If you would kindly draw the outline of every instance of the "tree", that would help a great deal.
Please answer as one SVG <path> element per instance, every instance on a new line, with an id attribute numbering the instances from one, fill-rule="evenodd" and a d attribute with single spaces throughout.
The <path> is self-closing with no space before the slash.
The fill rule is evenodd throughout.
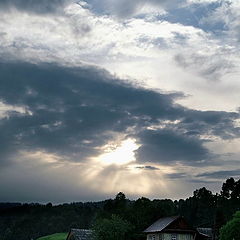
<path id="1" fill-rule="evenodd" d="M 118 215 L 119 214 L 124 210 L 122 209 L 125 209 L 127 201 L 126 198 L 125 194 L 121 192 L 119 192 L 116 196 L 114 200 L 114 206 L 117 211 Z"/>
<path id="2" fill-rule="evenodd" d="M 189 202 L 190 211 L 187 208 L 186 211 L 191 213 L 190 214 L 189 219 L 194 225 L 203 226 L 207 226 L 213 224 L 214 220 L 215 210 L 215 201 L 214 196 L 211 191 L 203 187 L 202 188 L 195 190 L 193 194 L 193 197 L 189 199 L 190 204 Z"/>
<path id="3" fill-rule="evenodd" d="M 234 191 L 235 185 L 235 180 L 233 178 L 229 178 L 229 180 L 228 178 L 224 184 L 223 182 L 222 188 L 221 195 L 224 197 L 228 199 L 231 197 L 231 193 Z"/>
<path id="4" fill-rule="evenodd" d="M 220 229 L 220 240 L 240 240 L 240 211 L 237 211 L 234 215 L 232 220 L 231 220 L 225 225 Z"/>
<path id="5" fill-rule="evenodd" d="M 213 199 L 213 195 L 211 191 L 206 189 L 207 188 L 203 187 L 202 188 L 195 190 L 193 194 L 194 194 L 194 198 L 205 201 L 210 201 L 208 200 L 212 201 Z"/>
<path id="6" fill-rule="evenodd" d="M 240 179 L 237 181 L 236 182 L 233 178 L 229 178 L 229 180 L 228 178 L 224 184 L 223 182 L 222 188 L 221 195 L 226 198 L 228 199 L 232 198 L 230 199 L 240 199 Z"/>
<path id="7" fill-rule="evenodd" d="M 127 239 L 127 234 L 131 231 L 132 227 L 131 224 L 116 215 L 112 215 L 111 219 L 98 219 L 94 225 L 93 228 L 94 232 L 94 236 L 96 240 L 123 240 Z"/>
<path id="8" fill-rule="evenodd" d="M 240 197 L 240 179 L 237 181 L 235 181 L 234 188 L 231 194 L 231 198 L 235 199 L 239 199 Z"/>
<path id="9" fill-rule="evenodd" d="M 124 193 L 120 192 L 116 195 L 115 200 L 115 201 L 120 202 L 125 202 L 126 201 L 126 197 Z"/>

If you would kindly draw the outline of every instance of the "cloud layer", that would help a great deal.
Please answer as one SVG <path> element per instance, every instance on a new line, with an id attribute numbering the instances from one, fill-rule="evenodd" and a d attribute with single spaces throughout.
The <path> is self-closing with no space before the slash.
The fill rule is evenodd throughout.
<path id="1" fill-rule="evenodd" d="M 93 0 L 83 1 L 62 0 L 46 1 L 11 0 L 0 2 L 0 132 L 0 189 L 6 200 L 37 201 L 49 201 L 48 197 L 56 201 L 102 198 L 123 191 L 134 196 L 145 195 L 151 197 L 183 197 L 202 184 L 211 186 L 214 191 L 222 179 L 232 174 L 236 177 L 240 154 L 238 149 L 240 132 L 239 105 L 239 75 L 240 71 L 238 18 L 240 5 L 235 1 L 203 0 L 169 1 L 143 0 L 123 1 L 107 0 L 97 1 Z"/>
<path id="2" fill-rule="evenodd" d="M 12 179 L 26 185 L 26 193 L 22 192 L 16 195 L 21 199 L 28 198 L 34 200 L 39 197 L 30 183 L 32 176 L 23 173 L 29 168 L 39 172 L 37 179 L 41 179 L 42 173 L 52 183 L 46 187 L 44 181 L 36 184 L 45 189 L 55 189 L 56 181 L 65 182 L 62 186 L 63 195 L 49 196 L 55 201 L 62 201 L 67 194 L 71 194 L 67 198 L 77 198 L 73 189 L 81 189 L 86 182 L 89 186 L 89 193 L 82 190 L 87 200 L 93 196 L 91 191 L 99 190 L 98 197 L 102 194 L 100 184 L 105 186 L 108 192 L 124 189 L 134 195 L 143 191 L 134 187 L 134 175 L 127 166 L 110 165 L 103 167 L 101 162 L 96 162 L 97 157 L 104 152 L 105 146 L 112 142 L 126 139 L 135 139 L 138 146 L 135 155 L 137 167 L 133 167 L 139 172 L 138 181 L 142 181 L 146 194 L 151 194 L 151 178 L 164 176 L 163 166 L 173 167 L 177 164 L 185 168 L 209 166 L 215 166 L 214 153 L 205 145 L 214 138 L 227 139 L 239 138 L 240 132 L 239 127 L 235 126 L 235 121 L 239 119 L 239 113 L 234 112 L 200 111 L 192 110 L 181 106 L 175 103 L 176 98 L 183 97 L 180 93 L 162 93 L 131 84 L 113 76 L 106 71 L 95 67 L 69 67 L 52 64 L 32 64 L 24 62 L 0 62 L 0 79 L 1 87 L 0 91 L 1 101 L 6 107 L 5 112 L 0 121 L 1 138 L 0 136 L 1 148 L 2 184 L 9 182 L 9 190 L 20 192 L 9 181 L 8 172 L 12 171 L 16 173 Z M 65 174 L 70 170 L 75 179 L 80 179 L 72 185 L 71 179 L 59 177 Z M 187 176 L 186 173 L 171 172 L 165 176 L 172 181 L 174 176 Z M 126 186 L 123 178 L 133 181 L 132 189 Z M 15 199 L 4 187 L 5 185 L 0 185 L 8 197 Z M 154 175 L 149 173 L 153 171 L 139 174 L 145 170 L 156 170 Z M 50 171 L 57 175 L 54 181 L 51 176 Z M 110 184 L 110 179 L 115 179 L 121 183 L 114 182 Z M 99 185 L 93 184 L 98 178 Z M 203 175 L 198 175 L 199 181 Z M 63 189 L 68 188 L 69 192 Z"/>
<path id="3" fill-rule="evenodd" d="M 42 150 L 64 156 L 73 161 L 83 161 L 100 153 L 100 149 L 110 141 L 118 134 L 130 135 L 137 139 L 140 147 L 136 152 L 137 160 L 147 162 L 159 162 L 167 164 L 173 162 L 182 161 L 190 164 L 202 160 L 207 161 L 211 155 L 204 145 L 204 141 L 211 137 L 230 138 L 240 137 L 240 129 L 233 124 L 239 117 L 239 113 L 218 112 L 190 110 L 174 103 L 179 93 L 166 94 L 134 86 L 112 76 L 105 71 L 92 67 L 86 67 L 70 68 L 43 64 L 37 65 L 25 63 L 1 63 L 1 85 L 0 94 L 2 102 L 9 105 L 22 107 L 26 111 L 23 113 L 9 110 L 7 117 L 1 118 L 2 146 L 2 153 L 11 152 L 10 148 L 22 150 Z"/>
<path id="4" fill-rule="evenodd" d="M 0 3 L 0 9 L 5 11 L 7 10 L 18 9 L 23 11 L 36 13 L 39 14 L 45 14 L 57 12 L 57 11 L 62 9 L 69 4 L 73 2 L 74 1 L 68 0 L 50 0 L 52 1 L 44 0 L 1 0 Z"/>

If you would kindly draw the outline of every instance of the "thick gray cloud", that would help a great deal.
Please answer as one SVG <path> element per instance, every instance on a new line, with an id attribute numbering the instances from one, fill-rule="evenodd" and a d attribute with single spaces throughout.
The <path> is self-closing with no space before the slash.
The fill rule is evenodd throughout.
<path id="1" fill-rule="evenodd" d="M 183 120 L 179 123 L 178 127 L 184 131 L 187 135 L 191 136 L 205 134 L 209 136 L 218 136 L 224 139 L 230 139 L 240 135 L 240 127 L 235 126 L 233 119 L 238 119 L 240 114 L 235 112 L 213 111 L 203 111 L 189 110 L 185 112 L 185 116 Z"/>
<path id="2" fill-rule="evenodd" d="M 119 80 L 111 77 L 107 72 L 91 68 L 87 68 L 69 69 L 52 65 L 46 65 L 38 66 L 24 63 L 18 64 L 6 64 L 2 63 L 0 67 L 1 77 L 0 76 L 1 85 L 0 94 L 2 102 L 13 105 L 25 107 L 30 114 L 26 114 L 10 112 L 8 117 L 1 120 L 1 141 L 6 142 L 9 148 L 30 149 L 42 149 L 67 156 L 71 155 L 72 160 L 75 155 L 82 160 L 89 157 L 100 153 L 98 147 L 105 145 L 111 138 L 111 132 L 124 133 L 128 127 L 133 127 L 137 125 L 147 125 L 155 121 L 160 117 L 176 118 L 177 113 L 172 106 L 172 101 L 175 95 L 165 95 L 139 88 L 135 88 L 127 84 L 120 84 Z M 147 121 L 139 120 L 146 115 L 149 116 Z M 5 147 L 1 145 L 1 151 L 6 151 Z M 160 111 L 154 108 L 160 108 Z"/>
<path id="3" fill-rule="evenodd" d="M 8 10 L 12 8 L 17 8 L 17 9 L 29 12 L 33 12 L 39 14 L 52 13 L 57 11 L 73 1 L 69 0 L 0 0 L 0 10 L 4 10 L 4 11 L 8 9 Z"/>
<path id="4" fill-rule="evenodd" d="M 1 134 L 0 141 L 1 162 L 5 164 L 12 152 L 23 151 L 44 151 L 60 155 L 71 161 L 83 161 L 101 153 L 101 147 L 107 144 L 117 134 L 126 134 L 134 137 L 141 146 L 136 152 L 137 160 L 141 162 L 161 162 L 165 164 L 172 164 L 179 161 L 191 165 L 198 164 L 202 161 L 211 159 L 212 155 L 204 145 L 204 140 L 200 139 L 201 135 L 207 134 L 223 138 L 230 137 L 239 137 L 239 128 L 235 127 L 234 120 L 240 117 L 238 113 L 199 111 L 188 109 L 174 103 L 175 98 L 182 95 L 176 94 L 165 94 L 135 86 L 117 79 L 105 71 L 91 67 L 68 68 L 51 64 L 43 64 L 37 65 L 26 63 L 0 63 L 0 100 L 6 104 L 23 107 L 26 112 L 22 113 L 9 111 L 8 116 L 0 120 L 0 128 Z M 147 130 L 148 127 L 161 125 L 165 121 L 177 121 L 176 125 L 170 123 L 163 129 Z"/>
<path id="5" fill-rule="evenodd" d="M 198 161 L 210 159 L 211 155 L 207 149 L 203 145 L 203 141 L 197 138 L 182 134 L 176 133 L 171 130 L 165 130 L 146 130 L 139 134 L 139 142 L 142 146 L 138 149 L 136 155 L 139 160 L 145 162 L 159 162 L 164 163 L 186 162 L 189 164 L 197 164 Z"/>

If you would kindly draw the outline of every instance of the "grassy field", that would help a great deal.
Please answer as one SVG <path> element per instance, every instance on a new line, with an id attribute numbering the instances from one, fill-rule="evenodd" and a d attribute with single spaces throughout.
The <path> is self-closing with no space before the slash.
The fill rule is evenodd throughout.
<path id="1" fill-rule="evenodd" d="M 50 235 L 39 238 L 36 240 L 66 240 L 67 234 L 69 233 L 56 233 L 51 235 Z"/>

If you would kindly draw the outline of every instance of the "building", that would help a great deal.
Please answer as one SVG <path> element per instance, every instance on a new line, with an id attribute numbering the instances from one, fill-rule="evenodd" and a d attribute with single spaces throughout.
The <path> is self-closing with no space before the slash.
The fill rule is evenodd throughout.
<path id="1" fill-rule="evenodd" d="M 174 217 L 169 217 L 161 218 L 154 223 L 150 226 L 143 232 L 147 234 L 147 240 L 204 240 L 209 239 L 208 236 L 199 232 L 194 228 L 189 225 L 183 217 L 179 216 L 172 216 Z"/>
<path id="2" fill-rule="evenodd" d="M 71 229 L 70 232 L 69 232 L 66 240 L 93 240 L 93 232 L 92 230 L 80 229 Z"/>
<path id="3" fill-rule="evenodd" d="M 213 239 L 213 232 L 212 228 L 197 228 L 197 230 L 203 237 L 204 235 L 206 239 Z"/>

